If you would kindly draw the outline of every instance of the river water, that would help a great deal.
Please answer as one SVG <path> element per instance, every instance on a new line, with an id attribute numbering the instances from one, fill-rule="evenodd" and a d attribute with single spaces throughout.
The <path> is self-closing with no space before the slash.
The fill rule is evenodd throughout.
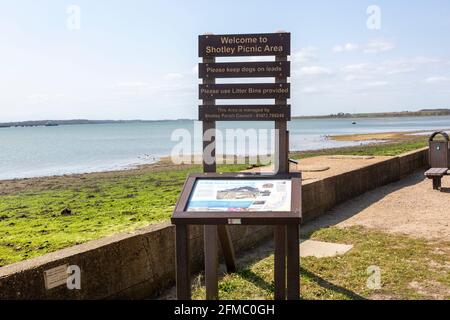
<path id="1" fill-rule="evenodd" d="M 177 121 L 159 121 L 140 123 L 85 125 L 70 125 L 50 127 L 16 127 L 0 129 L 0 179 L 7 179 L 103 171 L 118 170 L 156 161 L 158 157 L 170 155 L 173 149 L 183 140 L 191 153 L 201 153 L 201 126 L 199 122 L 188 120 Z M 290 149 L 298 151 L 356 145 L 360 142 L 341 142 L 328 139 L 328 135 L 362 133 L 427 130 L 432 131 L 437 129 L 450 128 L 450 117 L 407 117 L 403 118 L 327 119 L 296 119 L 289 122 L 290 138 Z M 226 153 L 243 152 L 235 143 L 234 148 L 230 137 L 226 134 L 227 130 L 236 134 L 236 129 L 253 129 L 258 135 L 258 144 L 251 141 L 247 147 L 248 154 L 261 153 L 260 145 L 268 145 L 261 140 L 272 140 L 271 135 L 272 123 L 260 122 L 230 122 L 218 124 L 218 128 L 223 134 L 223 138 L 218 140 L 218 150 Z"/>

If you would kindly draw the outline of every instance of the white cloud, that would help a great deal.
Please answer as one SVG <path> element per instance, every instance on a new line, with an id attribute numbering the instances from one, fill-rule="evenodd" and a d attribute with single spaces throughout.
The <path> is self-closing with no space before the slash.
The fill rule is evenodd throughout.
<path id="1" fill-rule="evenodd" d="M 441 76 L 436 76 L 432 77 L 429 77 L 424 81 L 430 84 L 440 83 L 445 82 L 449 82 L 450 80 L 450 78 L 449 77 Z"/>
<path id="2" fill-rule="evenodd" d="M 366 72 L 369 70 L 370 66 L 370 64 L 368 63 L 361 63 L 359 64 L 355 64 L 344 66 L 341 70 L 345 73 L 355 73 Z"/>
<path id="3" fill-rule="evenodd" d="M 183 74 L 179 73 L 169 73 L 165 75 L 164 74 L 164 79 L 167 80 L 178 80 L 183 78 Z"/>
<path id="4" fill-rule="evenodd" d="M 361 50 L 365 53 L 375 53 L 386 52 L 394 49 L 395 45 L 391 42 L 384 40 L 370 40 L 367 44 L 361 45 L 353 43 L 347 43 L 343 45 L 338 45 L 334 46 L 332 50 L 334 53 L 353 52 Z"/>
<path id="5" fill-rule="evenodd" d="M 129 88 L 136 87 L 141 87 L 148 86 L 149 84 L 149 83 L 137 81 L 133 81 L 135 82 L 120 82 L 115 85 L 118 87 L 131 87 Z"/>
<path id="6" fill-rule="evenodd" d="M 295 63 L 308 63 L 317 60 L 317 48 L 313 46 L 310 46 L 303 48 L 296 52 L 292 54 L 292 61 Z"/>
<path id="7" fill-rule="evenodd" d="M 199 71 L 198 64 L 197 64 L 193 66 L 191 70 L 192 74 L 196 75 L 197 77 L 198 73 L 198 69 Z"/>
<path id="8" fill-rule="evenodd" d="M 354 80 L 366 78 L 369 78 L 375 75 L 392 75 L 405 73 L 414 72 L 420 63 L 413 60 L 391 60 L 378 63 L 364 63 L 348 65 L 341 68 L 341 71 L 346 74 L 346 80 Z"/>
<path id="9" fill-rule="evenodd" d="M 405 60 L 398 60 L 394 61 L 387 61 L 381 64 L 379 68 L 379 72 L 384 73 L 390 75 L 405 73 L 413 72 L 417 70 L 416 69 L 417 65 L 413 62 Z"/>
<path id="10" fill-rule="evenodd" d="M 378 53 L 390 51 L 390 50 L 394 49 L 395 45 L 391 42 L 383 40 L 371 40 L 364 48 L 364 52 L 367 53 Z"/>
<path id="11" fill-rule="evenodd" d="M 311 66 L 307 67 L 302 67 L 299 72 L 300 75 L 312 76 L 329 75 L 333 74 L 332 70 L 324 67 L 318 66 Z"/>
<path id="12" fill-rule="evenodd" d="M 27 100 L 33 103 L 38 103 L 54 101 L 63 97 L 65 96 L 62 94 L 58 94 L 38 93 L 34 93 L 28 96 L 27 95 Z"/>
<path id="13" fill-rule="evenodd" d="M 320 92 L 319 88 L 311 86 L 307 87 L 305 87 L 301 89 L 301 92 L 307 94 L 311 94 L 318 93 Z"/>
<path id="14" fill-rule="evenodd" d="M 340 69 L 343 79 L 348 82 L 353 81 L 364 81 L 366 86 L 372 87 L 377 86 L 384 86 L 388 84 L 388 77 L 414 72 L 420 68 L 421 64 L 414 59 L 407 59 L 403 60 L 391 60 L 374 63 L 363 63 L 346 65 Z"/>
<path id="15" fill-rule="evenodd" d="M 356 75 L 350 74 L 352 75 L 348 75 L 343 78 L 345 79 L 343 80 L 348 81 L 363 80 L 369 78 L 366 76 L 360 75 Z"/>
<path id="16" fill-rule="evenodd" d="M 436 58 L 432 58 L 420 56 L 418 56 L 411 60 L 411 62 L 413 62 L 419 64 L 437 63 L 443 62 L 442 61 L 442 59 Z"/>
<path id="17" fill-rule="evenodd" d="M 360 46 L 358 44 L 348 43 L 344 45 L 337 45 L 333 47 L 333 52 L 337 53 L 346 52 L 350 52 L 358 50 Z"/>
<path id="18" fill-rule="evenodd" d="M 374 81 L 372 82 L 367 82 L 365 85 L 368 87 L 378 87 L 385 86 L 389 84 L 389 82 L 385 81 Z"/>

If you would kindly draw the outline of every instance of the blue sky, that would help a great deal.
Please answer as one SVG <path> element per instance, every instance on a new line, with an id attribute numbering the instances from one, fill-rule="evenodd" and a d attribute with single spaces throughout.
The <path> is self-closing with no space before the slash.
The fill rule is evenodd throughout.
<path id="1" fill-rule="evenodd" d="M 292 109 L 294 115 L 310 115 L 343 112 L 372 112 L 414 110 L 422 108 L 450 107 L 450 4 L 449 0 L 413 1 L 400 0 L 382 1 L 347 0 L 337 1 L 146 1 L 105 1 L 0 0 L 0 122 L 35 119 L 63 119 L 78 118 L 101 119 L 162 119 L 195 118 L 197 113 L 197 36 L 205 32 L 222 33 L 242 33 L 288 31 L 292 33 Z M 380 29 L 369 29 L 367 9 L 370 5 L 377 5 L 381 11 Z M 66 25 L 72 16 L 67 10 L 71 4 L 80 7 L 80 29 L 73 30 Z"/>

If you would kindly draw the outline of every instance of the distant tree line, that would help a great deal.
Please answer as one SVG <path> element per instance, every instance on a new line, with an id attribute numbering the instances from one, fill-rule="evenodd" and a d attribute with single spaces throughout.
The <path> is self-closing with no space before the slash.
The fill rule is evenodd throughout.
<path id="1" fill-rule="evenodd" d="M 423 109 L 418 111 L 407 111 L 395 112 L 373 113 L 347 113 L 339 112 L 341 113 L 319 116 L 302 116 L 292 117 L 297 119 L 318 118 L 364 118 L 387 117 L 403 117 L 426 116 L 445 116 L 450 115 L 450 109 Z"/>
<path id="2" fill-rule="evenodd" d="M 347 113 L 339 112 L 341 113 L 319 116 L 295 116 L 291 118 L 297 119 L 338 118 L 358 118 L 391 117 L 402 117 L 425 116 L 445 116 L 450 115 L 450 109 L 440 108 L 442 109 L 424 109 L 417 111 L 388 112 L 382 113 Z M 93 124 L 131 123 L 136 123 L 153 122 L 157 120 L 99 120 L 75 119 L 70 120 L 44 120 L 32 121 L 10 122 L 0 123 L 0 128 L 17 127 L 51 126 L 68 125 Z M 182 121 L 191 120 L 193 119 L 179 119 L 176 121 Z M 159 120 L 157 121 L 172 121 L 170 120 Z"/>

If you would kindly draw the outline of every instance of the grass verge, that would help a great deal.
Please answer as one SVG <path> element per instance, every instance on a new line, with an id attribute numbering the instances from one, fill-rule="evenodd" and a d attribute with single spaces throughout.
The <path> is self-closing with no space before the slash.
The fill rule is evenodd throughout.
<path id="1" fill-rule="evenodd" d="M 428 142 L 427 138 L 416 138 L 418 139 L 399 142 L 390 142 L 375 144 L 368 144 L 364 145 L 331 149 L 327 149 L 314 151 L 294 152 L 291 155 L 292 158 L 297 159 L 326 155 L 348 155 L 371 156 L 395 156 L 418 149 L 423 148 L 428 146 Z"/>
<path id="2" fill-rule="evenodd" d="M 354 246 L 349 252 L 341 256 L 325 258 L 306 257 L 301 259 L 301 298 L 311 300 L 321 299 L 334 300 L 385 299 L 450 299 L 450 243 L 439 243 L 398 235 L 393 235 L 370 230 L 360 227 L 353 227 L 344 229 L 332 227 L 319 230 L 311 234 L 310 238 L 316 240 L 349 244 Z M 273 255 L 265 257 L 260 257 L 241 267 L 237 273 L 224 275 L 219 282 L 219 299 L 272 299 L 274 286 L 273 281 Z M 373 275 L 367 270 L 371 267 L 379 268 L 381 277 L 381 289 L 370 289 L 367 285 L 368 281 L 373 284 Z M 206 291 L 199 280 L 193 292 L 194 299 L 204 299 Z"/>

